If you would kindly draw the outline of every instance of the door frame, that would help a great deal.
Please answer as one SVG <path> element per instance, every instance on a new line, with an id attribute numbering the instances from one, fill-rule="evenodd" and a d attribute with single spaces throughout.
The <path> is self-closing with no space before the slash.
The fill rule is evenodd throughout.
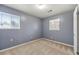
<path id="1" fill-rule="evenodd" d="M 74 8 L 73 19 L 73 33 L 74 43 L 73 41 L 74 45 L 74 53 L 76 56 L 77 52 L 77 10 L 78 6 L 76 6 L 75 10 Z"/>

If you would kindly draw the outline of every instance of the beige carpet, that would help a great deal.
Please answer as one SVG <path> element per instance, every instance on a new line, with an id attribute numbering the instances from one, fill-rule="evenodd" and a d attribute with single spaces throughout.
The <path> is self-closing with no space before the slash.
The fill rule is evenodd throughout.
<path id="1" fill-rule="evenodd" d="M 73 48 L 71 47 L 60 44 L 54 42 L 49 40 L 43 39 L 37 39 L 39 40 L 35 40 L 31 42 L 30 41 L 27 45 L 27 43 L 21 46 L 19 46 L 15 48 L 9 49 L 2 52 L 0 52 L 1 55 L 73 55 Z"/>

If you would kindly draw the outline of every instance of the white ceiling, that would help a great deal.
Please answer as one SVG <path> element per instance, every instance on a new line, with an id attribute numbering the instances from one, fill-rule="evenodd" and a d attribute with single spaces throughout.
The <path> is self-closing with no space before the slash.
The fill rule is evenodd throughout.
<path id="1" fill-rule="evenodd" d="M 74 9 L 76 5 L 72 4 L 46 4 L 46 7 L 44 9 L 40 9 L 35 6 L 35 4 L 5 4 L 6 6 L 19 10 L 34 16 L 42 18 L 48 17 L 52 15 L 54 15 L 68 11 L 73 10 Z M 52 10 L 52 12 L 48 13 L 49 10 Z"/>

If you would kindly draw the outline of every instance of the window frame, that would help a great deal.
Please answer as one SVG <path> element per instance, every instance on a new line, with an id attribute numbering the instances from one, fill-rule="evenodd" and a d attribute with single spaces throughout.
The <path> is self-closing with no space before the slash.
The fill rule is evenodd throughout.
<path id="1" fill-rule="evenodd" d="M 0 29 L 20 29 L 20 20 L 21 20 L 21 16 L 5 12 L 0 11 L 1 21 L 0 21 Z M 19 21 L 18 24 L 19 26 L 12 26 L 12 24 L 10 24 L 10 26 L 8 26 L 6 25 L 7 27 L 1 27 L 2 26 L 1 24 L 2 24 L 2 14 L 4 14 L 4 15 L 10 15 L 11 18 L 10 21 L 12 22 L 12 18 L 14 16 L 18 17 L 18 19 L 17 19 Z M 5 25 L 5 24 L 4 25 Z M 11 27 L 10 27 L 11 26 Z"/>
<path id="2" fill-rule="evenodd" d="M 56 18 L 55 18 L 51 20 L 49 20 L 49 30 L 56 30 L 56 31 L 60 30 L 60 18 L 58 17 Z M 53 23 L 52 24 L 52 22 L 53 22 Z M 57 24 L 57 22 L 58 22 L 58 23 Z"/>

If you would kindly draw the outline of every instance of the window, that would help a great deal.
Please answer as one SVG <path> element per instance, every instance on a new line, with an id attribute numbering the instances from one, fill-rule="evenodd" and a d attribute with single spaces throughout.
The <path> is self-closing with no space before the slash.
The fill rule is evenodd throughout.
<path id="1" fill-rule="evenodd" d="M 60 19 L 58 17 L 57 19 L 49 20 L 49 30 L 60 30 Z"/>
<path id="2" fill-rule="evenodd" d="M 0 12 L 0 29 L 19 29 L 20 27 L 20 16 L 9 14 L 4 12 Z"/>

